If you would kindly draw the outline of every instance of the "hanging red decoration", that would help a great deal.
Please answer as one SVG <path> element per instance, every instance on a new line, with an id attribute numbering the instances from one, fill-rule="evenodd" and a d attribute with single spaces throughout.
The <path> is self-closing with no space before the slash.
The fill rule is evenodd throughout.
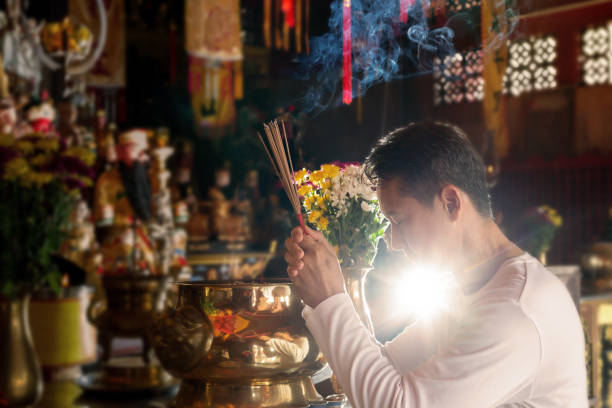
<path id="1" fill-rule="evenodd" d="M 295 18 L 295 5 L 294 0 L 282 0 L 281 8 L 284 15 L 286 25 L 290 28 L 294 28 L 296 23 Z"/>
<path id="2" fill-rule="evenodd" d="M 352 101 L 352 63 L 351 56 L 352 58 L 351 33 L 351 0 L 343 0 L 343 95 L 342 99 L 344 104 L 350 104 Z"/>
<path id="3" fill-rule="evenodd" d="M 290 51 L 292 42 L 295 44 L 295 50 L 300 54 L 304 49 L 309 53 L 308 32 L 310 8 L 310 0 L 263 0 L 263 36 L 266 47 L 279 50 Z"/>
<path id="4" fill-rule="evenodd" d="M 410 8 L 411 7 L 415 4 L 415 0 L 400 0 L 400 18 L 403 23 L 407 23 L 408 21 L 408 12 Z"/>

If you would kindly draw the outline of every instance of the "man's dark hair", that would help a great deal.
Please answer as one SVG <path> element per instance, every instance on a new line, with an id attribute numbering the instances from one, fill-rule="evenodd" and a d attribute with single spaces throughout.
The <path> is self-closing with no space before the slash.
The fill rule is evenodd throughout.
<path id="1" fill-rule="evenodd" d="M 378 140 L 365 160 L 365 172 L 368 178 L 374 182 L 386 181 L 396 177 L 402 182 L 406 192 L 426 205 L 431 206 L 435 197 L 445 184 L 452 184 L 464 191 L 470 198 L 478 212 L 484 217 L 492 217 L 491 202 L 488 188 L 486 184 L 485 167 L 482 159 L 462 130 L 450 124 L 438 122 L 415 122 L 391 132 Z"/>

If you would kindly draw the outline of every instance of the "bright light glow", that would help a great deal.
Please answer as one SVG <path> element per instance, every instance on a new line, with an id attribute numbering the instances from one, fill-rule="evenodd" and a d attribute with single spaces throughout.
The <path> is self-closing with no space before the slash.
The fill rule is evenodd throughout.
<path id="1" fill-rule="evenodd" d="M 419 319 L 429 319 L 450 306 L 455 281 L 452 274 L 433 267 L 420 266 L 411 268 L 405 271 L 394 292 L 394 302 L 397 308 L 398 314 L 407 315 L 413 315 Z"/>

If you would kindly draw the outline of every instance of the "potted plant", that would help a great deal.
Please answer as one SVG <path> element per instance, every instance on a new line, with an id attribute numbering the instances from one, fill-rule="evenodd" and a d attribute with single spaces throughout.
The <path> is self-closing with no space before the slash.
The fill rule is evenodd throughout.
<path id="1" fill-rule="evenodd" d="M 552 244 L 557 230 L 562 226 L 563 222 L 562 218 L 555 209 L 547 205 L 542 205 L 530 209 L 522 216 L 520 224 L 521 234 L 519 238 L 519 242 L 521 247 L 531 254 L 535 256 L 545 265 L 547 264 L 547 254 Z"/>
<path id="2" fill-rule="evenodd" d="M 0 135 L 0 247 L 0 331 L 7 334 L 0 337 L 0 354 L 10 357 L 0 360 L 0 398 L 10 405 L 27 405 L 35 403 L 40 397 L 42 390 L 42 379 L 32 342 L 28 316 L 29 296 L 35 289 L 46 286 L 59 291 L 62 277 L 53 260 L 53 256 L 66 237 L 66 224 L 73 207 L 78 200 L 82 191 L 92 184 L 92 172 L 93 154 L 82 147 L 66 147 L 53 135 L 33 134 L 19 139 L 11 135 Z M 25 380 L 20 382 L 11 381 L 18 376 Z"/>

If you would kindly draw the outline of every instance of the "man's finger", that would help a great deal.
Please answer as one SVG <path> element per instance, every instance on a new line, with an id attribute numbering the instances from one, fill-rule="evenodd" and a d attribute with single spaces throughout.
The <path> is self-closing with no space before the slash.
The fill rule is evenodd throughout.
<path id="1" fill-rule="evenodd" d="M 298 276 L 299 272 L 299 271 L 294 268 L 290 266 L 287 268 L 287 272 L 290 278 L 294 278 Z"/>
<path id="2" fill-rule="evenodd" d="M 309 236 L 314 239 L 314 240 L 324 244 L 331 252 L 335 254 L 335 250 L 334 249 L 329 242 L 322 233 L 323 232 L 313 230 L 313 229 L 307 226 L 305 226 L 306 229 Z"/>
<path id="3" fill-rule="evenodd" d="M 302 248 L 298 245 L 291 239 L 288 239 L 285 243 L 285 247 L 288 252 L 292 254 L 292 256 L 293 256 L 299 259 L 303 258 L 304 254 L 304 252 Z"/>
<path id="4" fill-rule="evenodd" d="M 297 243 L 300 243 L 302 240 L 304 236 L 304 233 L 301 227 L 296 227 L 292 229 L 291 235 L 292 239 Z"/>
<path id="5" fill-rule="evenodd" d="M 305 230 L 306 228 L 307 235 L 314 239 L 316 241 L 318 241 L 324 238 L 321 232 L 316 230 L 314 230 L 307 225 L 305 225 Z"/>
<path id="6" fill-rule="evenodd" d="M 308 235 L 306 235 L 302 241 L 299 246 L 304 252 L 315 250 L 319 245 L 318 241 L 314 238 Z"/>
<path id="7" fill-rule="evenodd" d="M 291 266 L 297 267 L 297 266 L 301 264 L 303 268 L 303 264 L 302 260 L 294 256 L 289 252 L 287 252 L 284 257 L 285 261 Z M 301 268 L 302 267 L 298 268 L 301 269 Z"/>

